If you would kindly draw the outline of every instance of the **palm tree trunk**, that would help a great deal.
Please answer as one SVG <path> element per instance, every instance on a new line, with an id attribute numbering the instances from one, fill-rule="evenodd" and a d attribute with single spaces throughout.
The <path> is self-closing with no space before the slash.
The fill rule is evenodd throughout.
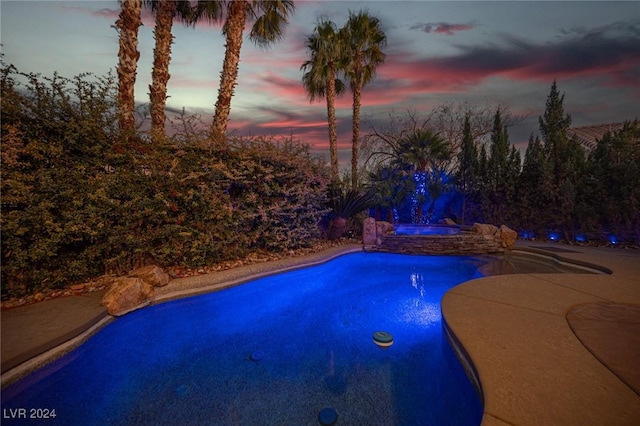
<path id="1" fill-rule="evenodd" d="M 118 112 L 119 128 L 121 132 L 135 132 L 135 101 L 134 92 L 137 68 L 137 63 L 141 53 L 137 50 L 138 42 L 138 29 L 142 25 L 141 18 L 141 8 L 142 4 L 141 0 L 121 0 L 121 11 L 118 19 L 115 24 L 119 34 L 119 63 L 117 68 L 118 80 Z"/>
<path id="2" fill-rule="evenodd" d="M 171 58 L 171 45 L 173 40 L 172 29 L 173 19 L 177 5 L 177 0 L 168 0 L 159 2 L 158 9 L 156 13 L 156 22 L 154 32 L 155 40 L 154 57 L 154 61 L 152 73 L 152 83 L 149 87 L 151 123 L 151 134 L 154 142 L 158 142 L 164 135 L 167 84 L 170 77 L 169 70 L 169 65 Z"/>
<path id="3" fill-rule="evenodd" d="M 229 3 L 228 15 L 225 24 L 226 44 L 225 55 L 218 94 L 212 126 L 212 134 L 216 142 L 224 144 L 229 117 L 231 101 L 236 84 L 244 29 L 247 17 L 247 9 L 248 5 L 246 0 L 236 0 Z"/>
<path id="4" fill-rule="evenodd" d="M 358 183 L 358 166 L 359 144 L 360 107 L 361 105 L 361 93 L 363 84 L 361 78 L 358 78 L 353 88 L 353 106 L 352 129 L 353 133 L 352 146 L 351 170 L 352 176 L 352 188 L 356 190 Z"/>
<path id="5" fill-rule="evenodd" d="M 326 93 L 327 103 L 328 124 L 329 130 L 330 153 L 331 171 L 331 179 L 333 183 L 337 183 L 339 180 L 338 155 L 337 150 L 337 127 L 335 109 L 335 101 L 336 93 L 335 82 L 336 76 L 335 67 L 331 65 L 327 85 L 327 95 Z"/>

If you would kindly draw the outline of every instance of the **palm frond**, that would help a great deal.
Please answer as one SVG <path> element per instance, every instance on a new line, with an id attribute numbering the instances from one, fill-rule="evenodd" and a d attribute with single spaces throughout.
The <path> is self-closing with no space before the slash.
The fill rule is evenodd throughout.
<path id="1" fill-rule="evenodd" d="M 359 213 L 375 206 L 375 201 L 373 196 L 368 192 L 363 192 L 352 189 L 344 192 L 339 188 L 335 187 L 330 188 L 329 206 L 332 210 L 332 214 L 336 217 L 349 218 L 354 216 Z"/>

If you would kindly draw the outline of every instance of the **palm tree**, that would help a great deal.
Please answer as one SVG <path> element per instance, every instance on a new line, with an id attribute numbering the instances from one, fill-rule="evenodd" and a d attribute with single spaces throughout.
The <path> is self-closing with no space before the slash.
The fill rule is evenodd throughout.
<path id="1" fill-rule="evenodd" d="M 382 29 L 378 18 L 370 16 L 368 12 L 361 11 L 356 14 L 351 12 L 348 21 L 341 31 L 341 36 L 347 45 L 347 55 L 348 61 L 345 66 L 344 73 L 349 80 L 353 96 L 353 118 L 352 161 L 352 169 L 351 173 L 353 188 L 357 187 L 358 179 L 357 167 L 358 163 L 361 95 L 363 88 L 374 76 L 377 66 L 383 63 L 386 55 L 381 50 L 386 44 L 386 36 Z"/>
<path id="2" fill-rule="evenodd" d="M 330 149 L 331 179 L 334 184 L 339 183 L 339 175 L 337 145 L 337 127 L 335 111 L 335 97 L 343 92 L 345 88 L 344 83 L 336 77 L 343 57 L 343 45 L 335 24 L 328 20 L 320 20 L 316 26 L 313 33 L 307 36 L 305 45 L 311 58 L 302 64 L 301 69 L 306 71 L 303 76 L 303 85 L 312 103 L 316 97 L 326 98 Z"/>
<path id="3" fill-rule="evenodd" d="M 398 141 L 392 154 L 391 165 L 408 170 L 413 174 L 416 185 L 415 197 L 417 204 L 417 210 L 416 217 L 418 222 L 422 222 L 423 206 L 426 196 L 426 192 L 429 192 L 431 201 L 428 213 L 430 218 L 435 206 L 435 201 L 441 194 L 444 189 L 444 182 L 446 167 L 452 157 L 449 143 L 442 138 L 438 134 L 424 128 Z"/>
<path id="4" fill-rule="evenodd" d="M 145 5 L 150 6 L 155 15 L 155 24 L 154 35 L 155 39 L 154 56 L 152 75 L 152 83 L 149 87 L 151 124 L 151 131 L 152 139 L 157 142 L 164 134 L 165 114 L 167 94 L 167 84 L 170 78 L 169 65 L 171 58 L 171 45 L 173 41 L 172 28 L 174 18 L 179 18 L 183 23 L 193 25 L 195 21 L 192 7 L 188 0 L 145 0 Z"/>
<path id="5" fill-rule="evenodd" d="M 223 30 L 226 40 L 225 55 L 214 116 L 211 130 L 214 138 L 221 143 L 223 143 L 227 128 L 229 118 L 231 102 L 237 79 L 239 61 L 244 29 L 248 19 L 255 20 L 248 38 L 258 46 L 265 47 L 282 38 L 284 33 L 284 24 L 288 23 L 288 16 L 294 12 L 293 0 L 227 0 L 226 17 Z"/>
<path id="6" fill-rule="evenodd" d="M 140 54 L 137 49 L 138 43 L 138 29 L 142 25 L 141 16 L 141 0 L 120 0 L 121 9 L 119 17 L 115 24 L 115 27 L 119 35 L 119 50 L 118 54 L 119 62 L 117 67 L 118 81 L 118 119 L 120 132 L 132 134 L 135 130 L 135 101 L 134 92 L 137 69 L 137 64 Z"/>
<path id="7" fill-rule="evenodd" d="M 387 216 L 386 220 L 392 224 L 394 221 L 394 212 L 400 205 L 407 195 L 411 194 L 415 190 L 414 180 L 409 178 L 400 168 L 392 167 L 380 164 L 374 171 L 368 172 L 368 183 L 366 187 L 372 195 L 376 204 L 376 219 L 378 219 L 378 208 L 381 207 L 387 208 Z"/>

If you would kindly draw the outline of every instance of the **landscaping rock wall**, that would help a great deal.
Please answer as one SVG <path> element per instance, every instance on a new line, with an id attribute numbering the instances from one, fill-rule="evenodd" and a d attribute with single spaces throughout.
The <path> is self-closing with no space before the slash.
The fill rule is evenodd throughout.
<path id="1" fill-rule="evenodd" d="M 475 234 L 470 232 L 466 232 L 456 235 L 385 235 L 380 238 L 380 243 L 373 246 L 364 247 L 368 251 L 416 254 L 477 254 L 502 253 L 506 250 L 502 247 L 500 242 L 493 237 Z"/>
<path id="2" fill-rule="evenodd" d="M 389 227 L 385 221 L 381 226 L 376 226 L 377 231 L 375 241 L 371 234 L 373 227 L 371 223 L 365 224 L 365 229 L 368 233 L 363 240 L 365 251 L 416 254 L 443 254 L 447 255 L 484 254 L 496 254 L 503 253 L 512 247 L 518 234 L 504 225 L 499 228 L 493 225 L 483 224 L 474 224 L 470 231 L 464 231 L 456 235 L 394 235 L 393 226 Z"/>

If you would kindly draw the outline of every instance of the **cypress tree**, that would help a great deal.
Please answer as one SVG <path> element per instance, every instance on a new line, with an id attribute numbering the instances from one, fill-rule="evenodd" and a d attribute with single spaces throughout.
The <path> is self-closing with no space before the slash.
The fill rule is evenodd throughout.
<path id="1" fill-rule="evenodd" d="M 478 162 L 478 151 L 472 135 L 468 113 L 464 121 L 463 138 L 460 151 L 458 154 L 458 162 L 459 166 L 458 173 L 458 184 L 463 197 L 462 212 L 462 223 L 466 223 L 467 198 L 472 196 L 474 189 L 478 187 L 476 183 L 479 165 Z"/>
<path id="2" fill-rule="evenodd" d="M 522 170 L 519 177 L 518 193 L 519 203 L 518 215 L 519 217 L 519 224 L 526 233 L 533 233 L 539 235 L 544 230 L 549 219 L 549 209 L 551 202 L 551 194 L 552 184 L 551 173 L 543 145 L 539 137 L 534 138 L 531 133 L 525 155 Z"/>
<path id="3" fill-rule="evenodd" d="M 560 95 L 558 91 L 555 79 L 546 102 L 546 108 L 543 117 L 539 117 L 539 126 L 544 142 L 545 152 L 552 166 L 552 171 L 555 184 L 559 187 L 566 174 L 564 165 L 566 157 L 568 141 L 567 131 L 570 126 L 572 121 L 570 116 L 564 114 L 564 94 Z"/>
<path id="4" fill-rule="evenodd" d="M 477 189 L 479 207 L 481 212 L 477 221 L 486 222 L 491 209 L 491 202 L 489 194 L 491 189 L 490 180 L 489 162 L 485 143 L 481 147 L 478 160 Z"/>
<path id="5" fill-rule="evenodd" d="M 520 152 L 516 149 L 514 145 L 511 145 L 511 149 L 509 154 L 508 165 L 506 176 L 506 180 L 507 184 L 505 197 L 506 201 L 506 219 L 508 224 L 513 227 L 517 222 L 518 215 L 517 210 L 517 206 L 518 198 L 517 189 L 519 181 L 519 177 L 521 172 L 521 159 Z"/>
<path id="6" fill-rule="evenodd" d="M 634 240 L 636 244 L 640 244 L 640 127 L 637 120 L 632 123 L 627 122 L 619 132 L 605 134 L 589 157 L 586 175 L 590 186 L 587 196 L 593 212 L 597 212 L 599 217 L 598 222 L 604 231 L 616 234 L 618 238 Z"/>
<path id="7" fill-rule="evenodd" d="M 553 229 L 562 230 L 565 240 L 569 241 L 576 228 L 575 218 L 576 198 L 576 186 L 580 179 L 584 162 L 584 152 L 577 142 L 569 139 L 567 132 L 571 124 L 571 116 L 565 115 L 563 106 L 564 94 L 560 95 L 555 81 L 554 81 L 546 103 L 546 109 L 543 117 L 539 117 L 540 130 L 543 136 L 546 157 L 550 165 L 553 184 L 551 195 L 552 202 L 550 207 L 552 215 L 548 224 Z"/>
<path id="8" fill-rule="evenodd" d="M 509 149 L 510 145 L 508 137 L 508 133 L 502 119 L 500 110 L 498 109 L 494 117 L 494 123 L 491 138 L 490 156 L 488 160 L 489 188 L 489 197 L 491 201 L 489 208 L 489 216 L 494 224 L 503 224 L 506 214 L 507 202 L 506 198 L 509 185 L 508 179 L 509 159 Z"/>
<path id="9" fill-rule="evenodd" d="M 489 167 L 492 178 L 492 184 L 495 190 L 502 192 L 506 178 L 508 165 L 509 147 L 509 143 L 507 130 L 502 120 L 499 108 L 494 117 L 494 123 L 491 136 L 491 143 L 489 163 Z"/>

